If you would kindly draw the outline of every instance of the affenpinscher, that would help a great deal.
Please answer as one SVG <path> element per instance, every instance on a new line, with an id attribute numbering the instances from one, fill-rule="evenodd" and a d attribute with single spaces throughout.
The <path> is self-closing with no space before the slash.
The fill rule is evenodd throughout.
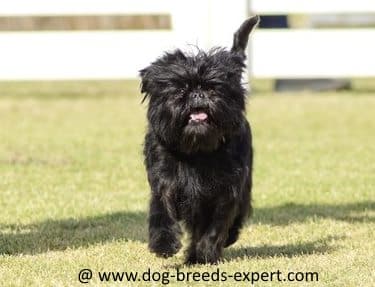
<path id="1" fill-rule="evenodd" d="M 149 217 L 149 249 L 160 256 L 168 257 L 177 253 L 181 247 L 180 239 L 182 232 L 179 224 L 183 222 L 192 239 L 187 252 L 187 263 L 217 263 L 224 248 L 234 243 L 238 239 L 239 231 L 251 209 L 252 163 L 252 143 L 250 127 L 245 117 L 245 102 L 246 92 L 241 80 L 245 65 L 245 51 L 250 33 L 259 21 L 259 17 L 255 16 L 245 21 L 234 35 L 233 45 L 230 51 L 224 48 L 214 48 L 208 52 L 200 51 L 192 54 L 183 52 L 179 49 L 165 54 L 140 72 L 142 81 L 141 90 L 149 100 L 147 116 L 148 120 L 148 130 L 145 140 L 144 152 L 148 178 L 152 190 Z"/>

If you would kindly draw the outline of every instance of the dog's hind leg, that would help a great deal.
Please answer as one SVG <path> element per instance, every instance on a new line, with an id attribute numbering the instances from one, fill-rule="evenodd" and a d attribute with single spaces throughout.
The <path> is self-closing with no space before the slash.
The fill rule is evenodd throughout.
<path id="1" fill-rule="evenodd" d="M 227 239 L 226 240 L 224 247 L 225 248 L 231 245 L 237 241 L 239 234 L 240 231 L 244 223 L 249 216 L 252 212 L 251 199 L 251 181 L 250 177 L 247 177 L 245 182 L 244 189 L 243 197 L 240 203 L 240 206 L 239 213 L 236 217 L 233 223 L 233 224 L 229 230 Z"/>
<path id="2" fill-rule="evenodd" d="M 240 213 L 235 219 L 233 224 L 229 230 L 228 235 L 228 236 L 224 245 L 224 249 L 225 248 L 231 245 L 237 241 L 241 227 L 242 227 L 244 220 L 244 216 L 241 214 Z"/>

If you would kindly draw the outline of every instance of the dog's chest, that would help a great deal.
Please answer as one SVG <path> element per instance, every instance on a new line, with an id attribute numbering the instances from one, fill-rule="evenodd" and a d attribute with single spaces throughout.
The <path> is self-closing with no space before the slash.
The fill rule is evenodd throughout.
<path id="1" fill-rule="evenodd" d="M 178 189 L 176 196 L 177 209 L 178 217 L 182 219 L 190 218 L 192 220 L 201 213 L 207 214 L 211 214 L 211 212 L 219 202 L 228 201 L 238 197 L 240 190 L 240 175 L 237 169 L 229 162 L 225 162 L 222 165 L 216 162 L 210 163 L 212 162 L 199 162 L 196 164 L 191 164 L 181 163 L 178 165 L 176 177 Z"/>
<path id="2" fill-rule="evenodd" d="M 180 192 L 185 198 L 189 198 L 193 200 L 205 199 L 209 199 L 227 195 L 233 189 L 233 185 L 236 185 L 240 176 L 241 172 L 232 162 L 223 160 L 220 164 L 218 161 L 205 161 L 189 163 L 179 163 L 178 166 L 176 179 L 180 188 Z"/>

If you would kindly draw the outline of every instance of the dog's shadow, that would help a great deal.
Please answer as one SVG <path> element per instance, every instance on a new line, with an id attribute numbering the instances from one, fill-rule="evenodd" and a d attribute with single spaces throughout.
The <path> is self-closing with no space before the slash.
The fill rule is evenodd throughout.
<path id="1" fill-rule="evenodd" d="M 23 225 L 12 225 L 0 224 L 0 254 L 16 255 L 21 254 L 34 254 L 43 253 L 54 250 L 64 250 L 70 248 L 86 247 L 115 240 L 147 242 L 147 215 L 145 211 L 137 211 L 135 212 L 120 212 L 91 217 L 76 219 L 52 220 Z M 369 222 L 375 222 L 375 218 L 370 212 L 375 211 L 375 202 L 366 201 L 354 203 L 337 205 L 321 204 L 308 205 L 302 204 L 286 204 L 274 207 L 260 208 L 255 208 L 252 223 L 283 226 L 293 222 L 303 222 L 312 218 L 327 218 L 357 224 Z M 303 254 L 322 253 L 331 252 L 330 238 L 324 238 L 317 241 L 278 246 L 232 247 L 225 252 L 225 259 L 230 260 L 241 257 L 297 256 Z"/>
<path id="2" fill-rule="evenodd" d="M 317 240 L 287 244 L 283 245 L 266 245 L 251 247 L 247 247 L 243 246 L 237 247 L 235 246 L 226 250 L 225 249 L 224 258 L 226 261 L 230 261 L 234 259 L 257 258 L 285 257 L 289 257 L 302 256 L 313 254 L 323 254 L 328 253 L 336 249 L 337 247 L 332 246 L 330 242 L 338 240 L 345 238 L 342 236 L 328 236 Z"/>
<path id="3" fill-rule="evenodd" d="M 244 260 L 264 258 L 282 257 L 286 257 L 290 258 L 298 256 L 307 256 L 313 254 L 325 254 L 337 249 L 338 247 L 333 245 L 332 242 L 346 238 L 343 236 L 329 236 L 313 241 L 308 241 L 295 243 L 291 243 L 283 245 L 272 245 L 250 246 L 243 246 L 235 244 L 236 245 L 226 248 L 224 251 L 223 257 L 219 263 L 224 264 L 233 260 Z M 177 263 L 173 264 L 168 264 L 164 265 L 165 268 L 172 269 L 188 267 L 189 265 L 182 263 Z"/>
<path id="4" fill-rule="evenodd" d="M 311 218 L 320 219 L 330 219 L 352 223 L 371 222 L 375 222 L 375 217 L 368 212 L 375 211 L 375 201 L 362 201 L 364 202 L 359 202 L 343 204 L 301 204 L 289 203 L 273 207 L 255 208 L 253 219 L 252 221 L 256 223 L 284 226 L 290 223 L 303 222 Z"/>
<path id="5" fill-rule="evenodd" d="M 145 212 L 141 211 L 137 212 L 119 212 L 93 217 L 89 217 L 81 219 L 49 220 L 37 223 L 26 225 L 0 225 L 0 254 L 7 254 L 11 255 L 22 254 L 33 254 L 42 253 L 53 250 L 64 250 L 68 248 L 88 247 L 88 246 L 109 241 L 117 240 L 146 242 L 146 237 L 147 217 Z"/>

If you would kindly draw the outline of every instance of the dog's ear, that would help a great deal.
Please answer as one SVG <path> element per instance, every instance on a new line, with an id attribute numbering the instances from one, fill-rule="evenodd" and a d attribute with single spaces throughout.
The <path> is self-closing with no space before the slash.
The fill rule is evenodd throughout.
<path id="1" fill-rule="evenodd" d="M 252 31 L 258 24 L 261 18 L 257 15 L 245 20 L 236 32 L 235 32 L 233 41 L 233 45 L 231 49 L 232 52 L 236 52 L 245 55 L 245 51 L 248 43 L 249 35 Z"/>
<path id="2" fill-rule="evenodd" d="M 141 93 L 145 95 L 144 96 L 141 102 L 143 103 L 145 101 L 149 94 L 149 89 L 148 87 L 150 83 L 149 82 L 147 75 L 149 71 L 150 68 L 148 67 L 145 68 L 139 71 L 139 74 L 141 78 Z"/>
<path id="3" fill-rule="evenodd" d="M 152 91 L 156 91 L 163 85 L 170 80 L 171 76 L 175 76 L 176 71 L 171 70 L 173 67 L 176 68 L 176 64 L 186 62 L 187 56 L 180 50 L 178 49 L 172 52 L 167 52 L 161 57 L 147 67 L 139 71 L 139 75 L 141 78 L 141 91 L 144 95 L 142 103 L 152 94 Z"/>

